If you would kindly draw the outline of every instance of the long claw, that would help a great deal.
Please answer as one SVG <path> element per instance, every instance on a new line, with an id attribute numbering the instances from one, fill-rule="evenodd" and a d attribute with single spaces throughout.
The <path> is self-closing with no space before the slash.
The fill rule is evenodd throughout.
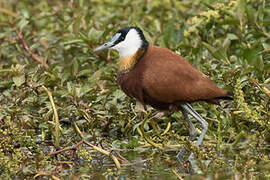
<path id="1" fill-rule="evenodd" d="M 198 165 L 197 164 L 196 160 L 194 158 L 193 153 L 191 153 L 188 159 L 189 161 L 193 172 L 197 174 L 202 174 L 202 172 Z"/>

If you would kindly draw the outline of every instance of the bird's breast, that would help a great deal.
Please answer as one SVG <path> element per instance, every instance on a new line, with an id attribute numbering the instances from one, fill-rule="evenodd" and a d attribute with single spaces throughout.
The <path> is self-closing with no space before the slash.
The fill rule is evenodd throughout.
<path id="1" fill-rule="evenodd" d="M 143 96 L 143 90 L 142 85 L 140 81 L 140 75 L 138 72 L 134 72 L 133 70 L 130 71 L 126 73 L 122 73 L 121 71 L 118 72 L 117 77 L 118 84 L 120 87 L 129 97 L 133 97 L 137 99 L 142 103 L 144 103 Z"/>
<path id="2" fill-rule="evenodd" d="M 158 100 L 152 97 L 151 96 L 146 90 L 143 85 L 142 80 L 142 73 L 136 71 L 136 67 L 135 70 L 131 70 L 131 71 L 126 73 L 118 72 L 117 78 L 118 82 L 118 84 L 125 93 L 126 94 L 130 97 L 136 98 L 138 100 L 143 104 L 149 105 L 157 109 L 164 110 L 170 110 L 170 107 L 174 107 L 176 108 L 179 106 L 178 105 L 171 103 L 165 103 Z"/>

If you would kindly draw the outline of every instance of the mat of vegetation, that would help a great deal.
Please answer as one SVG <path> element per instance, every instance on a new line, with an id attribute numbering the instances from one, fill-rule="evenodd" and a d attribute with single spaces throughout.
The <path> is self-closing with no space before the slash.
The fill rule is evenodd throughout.
<path id="1" fill-rule="evenodd" d="M 204 177 L 229 179 L 266 179 L 270 177 L 270 112 L 269 108 L 270 86 L 270 0 L 164 0 L 160 1 L 120 0 L 76 0 L 41 1 L 21 0 L 0 1 L 0 179 L 7 179 L 72 179 L 106 178 L 111 179 L 175 179 L 190 178 L 188 162 L 178 163 L 175 156 L 181 145 L 193 152 L 200 168 L 199 174 L 191 177 L 203 179 Z M 93 53 L 93 49 L 108 40 L 120 27 L 135 25 L 143 29 L 148 40 L 153 44 L 166 47 L 180 54 L 222 87 L 234 92 L 234 100 L 230 102 L 223 102 L 220 107 L 203 103 L 194 103 L 193 107 L 209 122 L 209 129 L 202 146 L 198 149 L 188 139 L 188 132 L 181 113 L 175 113 L 157 118 L 157 111 L 149 107 L 145 110 L 142 105 L 125 95 L 118 87 L 116 81 L 117 62 L 118 56 L 116 52 L 105 51 L 97 54 Z M 196 123 L 196 127 L 200 130 L 200 124 Z"/>

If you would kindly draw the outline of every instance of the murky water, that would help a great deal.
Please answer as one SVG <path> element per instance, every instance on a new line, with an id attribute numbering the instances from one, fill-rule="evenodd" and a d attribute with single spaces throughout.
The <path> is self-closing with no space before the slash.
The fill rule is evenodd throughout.
<path id="1" fill-rule="evenodd" d="M 203 179 L 231 179 L 235 180 L 250 179 L 270 179 L 270 160 L 263 162 L 261 168 L 252 169 L 248 169 L 242 172 L 237 170 L 237 166 L 233 160 L 231 165 L 227 164 L 221 165 L 217 163 L 215 168 L 215 163 L 208 160 L 196 161 L 205 168 L 201 169 L 201 174 L 198 174 L 191 169 L 188 162 L 183 163 L 179 163 L 174 156 L 175 152 L 169 153 L 164 153 L 160 154 L 155 152 L 149 153 L 140 153 L 132 151 L 125 153 L 120 153 L 129 160 L 129 163 L 121 164 L 122 168 L 120 172 L 115 168 L 115 166 L 109 158 L 105 157 L 101 158 L 95 162 L 94 166 L 95 172 L 91 172 L 91 177 L 98 180 L 101 179 L 109 179 L 116 180 L 114 179 L 125 180 L 137 179 L 140 180 L 157 180 L 170 179 L 174 180 L 179 179 L 188 179 L 192 180 Z M 246 168 L 243 162 L 243 170 Z"/>

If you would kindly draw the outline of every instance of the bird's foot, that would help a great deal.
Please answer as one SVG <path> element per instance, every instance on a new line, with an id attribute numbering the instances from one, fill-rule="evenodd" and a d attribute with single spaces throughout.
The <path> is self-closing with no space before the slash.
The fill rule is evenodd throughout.
<path id="1" fill-rule="evenodd" d="M 192 175 L 193 173 L 198 174 L 202 174 L 202 172 L 198 165 L 196 159 L 195 161 L 194 156 L 192 152 L 188 158 L 189 163 L 190 163 Z M 185 161 L 184 156 L 184 155 L 186 152 L 185 148 L 181 148 L 179 152 L 176 157 L 177 157 L 178 161 L 181 163 L 183 163 Z"/>
<path id="2" fill-rule="evenodd" d="M 197 163 L 195 159 L 194 158 L 193 153 L 191 153 L 188 159 L 190 163 L 191 169 L 194 174 L 202 174 L 202 172 Z"/>

